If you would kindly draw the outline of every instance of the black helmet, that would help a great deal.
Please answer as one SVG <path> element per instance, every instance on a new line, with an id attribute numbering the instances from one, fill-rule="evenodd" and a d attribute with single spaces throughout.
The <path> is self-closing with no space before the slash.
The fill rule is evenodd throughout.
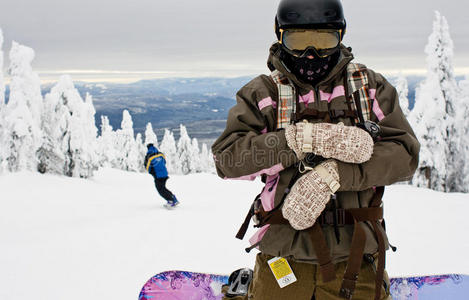
<path id="1" fill-rule="evenodd" d="M 342 30 L 341 38 L 344 35 L 346 27 L 346 23 L 343 12 L 343 8 L 340 0 L 282 0 L 280 2 L 275 20 L 275 29 L 278 40 L 280 38 L 280 33 L 279 29 L 294 28 L 306 28 L 329 29 L 338 29 Z"/>

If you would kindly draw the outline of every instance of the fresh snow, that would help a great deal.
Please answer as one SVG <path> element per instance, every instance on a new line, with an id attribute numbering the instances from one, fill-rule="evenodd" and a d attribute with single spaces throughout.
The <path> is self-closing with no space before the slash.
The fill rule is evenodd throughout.
<path id="1" fill-rule="evenodd" d="M 183 176 L 171 176 L 167 186 L 180 198 L 181 206 L 170 211 L 163 208 L 164 201 L 157 194 L 150 175 L 102 168 L 91 180 L 27 172 L 7 174 L 0 177 L 0 299 L 81 299 L 136 299 L 142 286 L 152 275 L 165 270 L 178 269 L 227 274 L 240 267 L 253 267 L 255 253 L 245 254 L 246 241 L 238 241 L 234 237 L 254 197 L 262 187 L 261 182 L 225 181 L 211 174 L 194 174 Z M 391 276 L 454 273 L 469 273 L 469 261 L 465 258 L 469 250 L 469 240 L 466 230 L 469 226 L 469 219 L 465 216 L 469 208 L 469 194 L 450 194 L 402 185 L 387 187 L 384 202 L 390 242 L 399 248 L 397 253 L 388 252 L 387 268 Z M 251 228 L 247 236 L 254 232 Z"/>

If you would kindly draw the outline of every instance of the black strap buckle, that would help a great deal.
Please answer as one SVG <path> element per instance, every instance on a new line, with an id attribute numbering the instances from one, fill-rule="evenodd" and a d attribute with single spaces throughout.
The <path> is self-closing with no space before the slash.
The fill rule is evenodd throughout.
<path id="1" fill-rule="evenodd" d="M 348 300 L 351 300 L 353 296 L 354 291 L 356 286 L 356 283 L 358 279 L 358 274 L 357 276 L 356 274 L 354 279 L 348 279 L 344 278 L 342 284 L 339 294 L 342 297 Z"/>
<path id="2" fill-rule="evenodd" d="M 374 122 L 368 120 L 363 123 L 356 124 L 358 125 L 356 126 L 368 132 L 370 135 L 374 140 L 378 139 L 381 135 L 381 129 L 379 125 Z"/>
<path id="3" fill-rule="evenodd" d="M 345 209 L 340 208 L 335 210 L 337 223 L 338 226 L 345 226 L 346 224 L 346 217 Z"/>

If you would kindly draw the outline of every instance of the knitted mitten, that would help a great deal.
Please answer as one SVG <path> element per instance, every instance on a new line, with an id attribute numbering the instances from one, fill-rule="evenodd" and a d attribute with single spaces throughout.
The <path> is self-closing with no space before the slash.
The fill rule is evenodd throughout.
<path id="1" fill-rule="evenodd" d="M 282 210 L 283 217 L 289 221 L 292 227 L 298 230 L 303 230 L 313 226 L 317 218 L 321 214 L 329 200 L 331 195 L 337 191 L 339 187 L 339 180 L 338 167 L 335 160 L 327 160 L 319 165 L 309 172 L 305 174 L 296 181 L 286 198 Z"/>
<path id="2" fill-rule="evenodd" d="M 352 126 L 346 126 L 342 123 L 337 124 L 323 123 L 314 123 L 300 122 L 296 124 L 296 148 L 301 150 L 304 154 L 311 152 L 325 158 L 332 158 L 349 163 L 362 163 L 367 161 L 372 157 L 374 143 L 372 137 L 365 130 Z"/>

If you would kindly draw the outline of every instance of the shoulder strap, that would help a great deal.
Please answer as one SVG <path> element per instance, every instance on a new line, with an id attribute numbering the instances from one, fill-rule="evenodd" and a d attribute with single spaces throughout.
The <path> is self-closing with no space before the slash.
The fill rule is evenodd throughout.
<path id="1" fill-rule="evenodd" d="M 347 66 L 347 81 L 348 93 L 347 97 L 352 97 L 358 117 L 359 121 L 363 123 L 368 120 L 370 120 L 372 109 L 372 101 L 369 95 L 369 82 L 368 78 L 367 69 L 365 65 L 353 63 L 349 63 Z"/>
<path id="2" fill-rule="evenodd" d="M 163 157 L 165 160 L 165 156 L 161 153 L 157 153 L 159 154 L 152 155 L 148 160 L 147 163 L 146 170 L 149 171 L 150 166 L 152 162 L 152 160 L 158 157 Z"/>
<path id="3" fill-rule="evenodd" d="M 290 123 L 292 116 L 296 111 L 296 100 L 295 89 L 293 85 L 288 78 L 281 73 L 277 70 L 274 70 L 270 76 L 277 86 L 278 95 L 277 114 L 277 129 L 282 128 L 286 128 Z"/>

